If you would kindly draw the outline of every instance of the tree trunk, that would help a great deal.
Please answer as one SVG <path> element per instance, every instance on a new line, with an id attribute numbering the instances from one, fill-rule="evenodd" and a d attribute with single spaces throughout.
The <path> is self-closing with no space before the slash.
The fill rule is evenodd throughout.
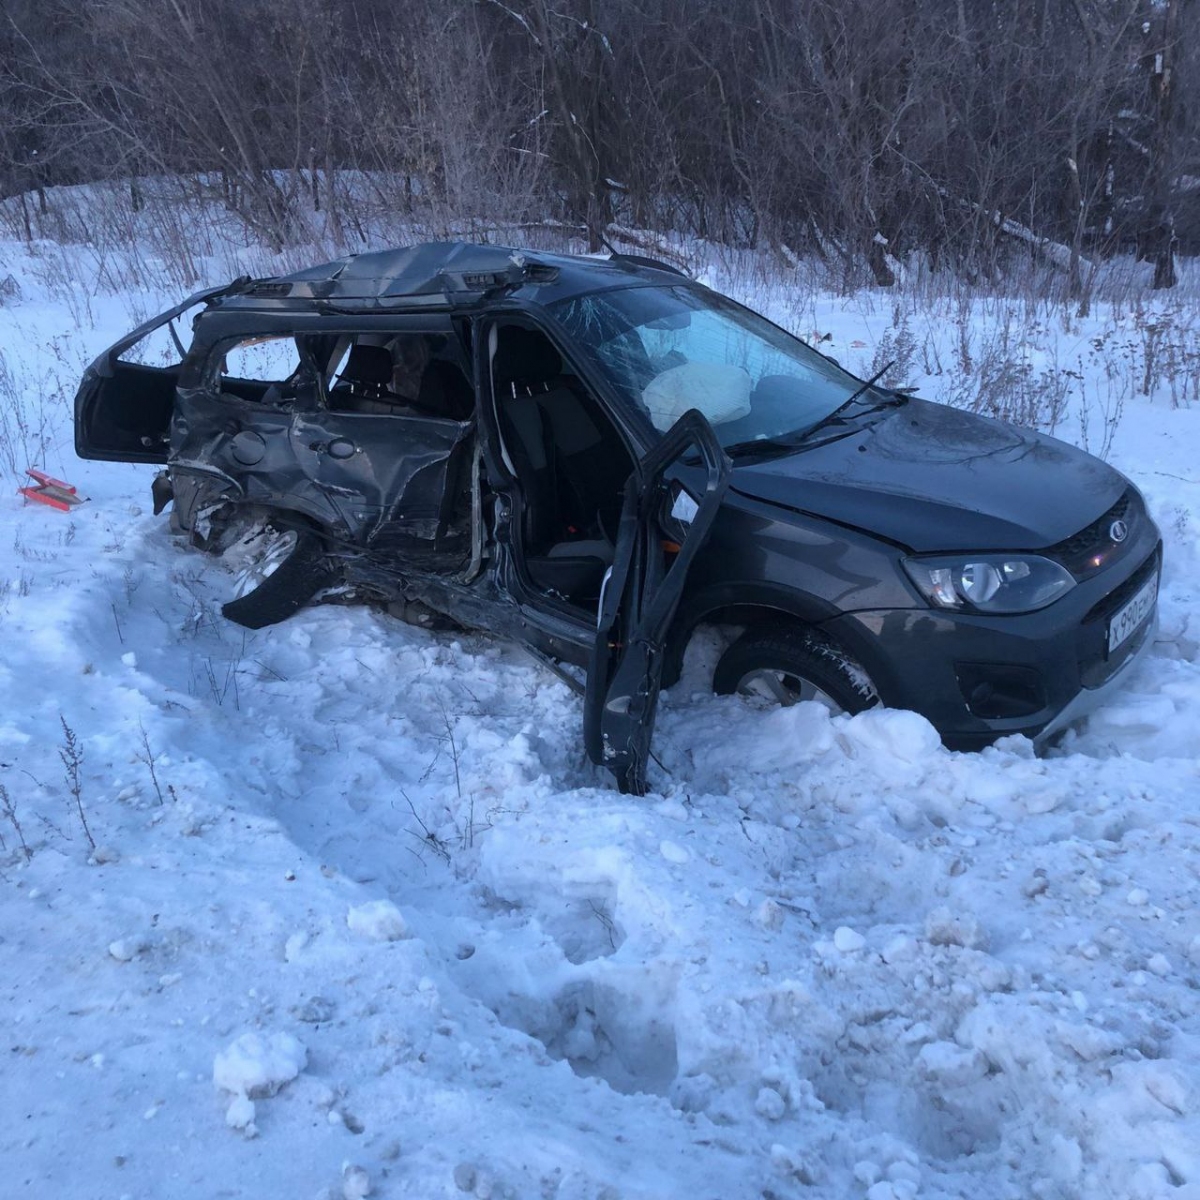
<path id="1" fill-rule="evenodd" d="M 1174 86 L 1173 72 L 1180 0 L 1167 0 L 1162 29 L 1161 49 L 1156 52 L 1152 60 L 1151 86 L 1155 101 L 1155 129 L 1151 152 L 1150 185 L 1151 201 L 1148 214 L 1149 238 L 1155 261 L 1153 288 L 1159 290 L 1172 288 L 1176 285 L 1174 215 L 1171 201 L 1172 129 Z"/>
<path id="2" fill-rule="evenodd" d="M 1066 159 L 1066 170 L 1067 210 L 1070 216 L 1072 232 L 1068 268 L 1068 295 L 1071 300 L 1080 302 L 1080 316 L 1086 316 L 1089 305 L 1084 293 L 1081 265 L 1081 246 L 1085 220 L 1084 205 L 1078 167 L 1078 140 L 1073 131 Z"/>
<path id="3" fill-rule="evenodd" d="M 31 220 L 26 192 L 23 189 L 20 193 L 20 200 L 22 215 L 22 220 L 26 243 L 31 245 L 33 238 Z"/>
<path id="4" fill-rule="evenodd" d="M 888 243 L 881 233 L 876 233 L 868 244 L 867 253 L 867 260 L 876 284 L 881 287 L 893 287 L 896 282 L 895 275 L 887 259 L 886 248 Z"/>

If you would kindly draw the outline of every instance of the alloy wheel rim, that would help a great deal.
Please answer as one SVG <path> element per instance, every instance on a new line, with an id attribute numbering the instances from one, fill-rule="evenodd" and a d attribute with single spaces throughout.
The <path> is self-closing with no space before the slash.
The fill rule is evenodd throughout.
<path id="1" fill-rule="evenodd" d="M 804 701 L 813 701 L 823 704 L 833 716 L 843 713 L 844 709 L 824 690 L 810 679 L 778 669 L 762 668 L 745 673 L 735 689 L 739 695 L 758 701 L 788 707 Z"/>
<path id="2" fill-rule="evenodd" d="M 234 580 L 232 594 L 234 600 L 242 599 L 260 586 L 281 567 L 293 552 L 298 541 L 297 531 L 266 529 L 259 535 L 252 559 L 239 571 Z"/>

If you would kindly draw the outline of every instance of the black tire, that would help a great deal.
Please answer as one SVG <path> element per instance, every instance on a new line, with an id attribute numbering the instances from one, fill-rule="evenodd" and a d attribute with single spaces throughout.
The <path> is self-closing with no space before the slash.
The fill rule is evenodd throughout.
<path id="1" fill-rule="evenodd" d="M 822 700 L 831 710 L 855 714 L 879 704 L 879 698 L 865 671 L 834 643 L 811 631 L 776 627 L 749 629 L 729 647 L 719 661 L 714 673 L 713 688 L 717 694 L 759 694 L 769 701 L 786 705 L 806 699 Z"/>
<path id="2" fill-rule="evenodd" d="M 303 529 L 288 531 L 295 534 L 295 544 L 279 564 L 247 592 L 223 605 L 222 614 L 231 621 L 249 629 L 258 629 L 283 621 L 299 610 L 321 589 L 333 582 L 333 574 L 326 559 L 321 541 L 314 533 Z M 264 532 L 271 532 L 271 526 L 266 526 Z"/>

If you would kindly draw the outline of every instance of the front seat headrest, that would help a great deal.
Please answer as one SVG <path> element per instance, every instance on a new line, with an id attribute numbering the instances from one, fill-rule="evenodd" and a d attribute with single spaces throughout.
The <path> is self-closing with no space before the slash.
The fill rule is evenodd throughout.
<path id="1" fill-rule="evenodd" d="M 529 386 L 544 386 L 563 373 L 562 357 L 544 333 L 518 326 L 511 326 L 499 330 L 499 344 L 493 359 L 493 376 L 495 380 Z"/>
<path id="2" fill-rule="evenodd" d="M 391 353 L 386 347 L 371 345 L 355 344 L 351 350 L 345 366 L 340 375 L 340 379 L 347 382 L 380 385 L 389 385 L 393 377 L 393 361 Z"/>

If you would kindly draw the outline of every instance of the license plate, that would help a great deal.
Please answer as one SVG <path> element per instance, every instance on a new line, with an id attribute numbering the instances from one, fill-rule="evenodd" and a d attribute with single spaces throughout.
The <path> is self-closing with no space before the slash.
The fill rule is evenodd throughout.
<path id="1" fill-rule="evenodd" d="M 1107 642 L 1109 656 L 1121 646 L 1143 623 L 1153 612 L 1157 598 L 1158 580 L 1157 575 L 1147 582 L 1128 603 L 1123 606 L 1109 621 Z"/>

